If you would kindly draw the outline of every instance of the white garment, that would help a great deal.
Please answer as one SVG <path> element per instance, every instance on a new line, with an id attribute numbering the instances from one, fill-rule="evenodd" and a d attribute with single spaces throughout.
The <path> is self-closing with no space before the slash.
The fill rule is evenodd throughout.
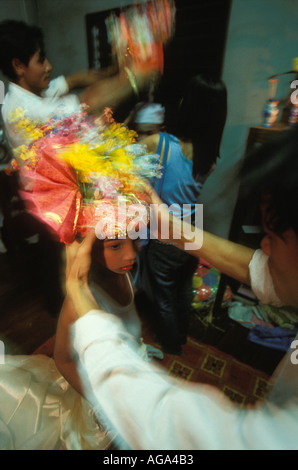
<path id="1" fill-rule="evenodd" d="M 93 294 L 95 299 L 100 306 L 105 312 L 113 314 L 117 316 L 122 322 L 124 327 L 128 332 L 131 335 L 138 341 L 140 340 L 141 332 L 141 323 L 135 306 L 134 299 L 134 293 L 131 281 L 131 278 L 129 274 L 125 273 L 125 277 L 127 282 L 128 288 L 130 295 L 130 299 L 128 304 L 124 306 L 119 304 L 117 301 L 107 294 L 107 292 L 98 285 L 93 282 L 90 283 L 90 288 Z"/>
<path id="2" fill-rule="evenodd" d="M 141 360 L 133 349 L 127 345 L 122 333 L 122 325 L 117 318 L 99 311 L 93 311 L 76 322 L 74 326 L 74 346 L 78 353 L 86 375 L 82 371 L 82 379 L 85 384 L 90 383 L 93 390 L 85 391 L 95 408 L 99 406 L 105 412 L 104 416 L 119 433 L 126 442 L 128 448 L 136 450 L 143 449 L 152 450 L 156 449 L 173 450 L 197 449 L 214 450 L 230 449 L 234 450 L 255 449 L 298 449 L 297 437 L 298 423 L 297 380 L 295 386 L 296 396 L 281 407 L 269 402 L 261 403 L 250 409 L 242 409 L 233 404 L 216 387 L 188 383 L 170 380 L 164 371 L 155 368 Z"/>
<path id="3" fill-rule="evenodd" d="M 11 356 L 5 355 L 5 364 L 0 364 L 0 450 L 55 450 L 59 449 L 76 450 L 101 450 L 109 447 L 114 436 L 109 434 L 98 425 L 94 419 L 94 415 L 87 401 L 73 389 L 56 368 L 54 360 L 44 355 Z"/>
<path id="4" fill-rule="evenodd" d="M 62 448 L 69 450 L 104 450 L 110 447 L 115 437 L 115 433 L 111 432 L 95 421 L 93 412 L 88 402 L 74 390 L 57 369 L 54 360 L 44 355 L 12 356 L 5 355 L 5 364 L 0 365 L 0 450 L 54 450 Z M 110 297 L 105 291 L 95 284 L 91 284 L 91 288 L 97 300 L 110 313 L 118 316 L 127 334 L 127 340 L 131 339 L 132 345 L 137 345 L 138 354 L 148 361 L 147 346 L 140 342 L 141 324 L 134 303 L 134 294 L 130 276 L 125 273 L 130 293 L 130 301 L 126 306 L 122 306 Z"/>
<path id="5" fill-rule="evenodd" d="M 257 298 L 264 304 L 280 307 L 284 305 L 282 301 L 278 297 L 275 292 L 273 282 L 270 273 L 268 263 L 269 257 L 261 249 L 257 249 L 254 254 L 249 265 L 251 284 L 252 289 Z"/>
<path id="6" fill-rule="evenodd" d="M 286 375 L 287 380 L 283 383 L 282 376 L 277 379 L 279 401 L 273 399 L 256 404 L 253 408 L 243 409 L 236 406 L 217 389 L 209 385 L 193 384 L 171 380 L 164 371 L 144 362 L 127 343 L 126 337 L 123 333 L 123 326 L 118 318 L 101 311 L 93 310 L 73 324 L 74 347 L 80 357 L 82 380 L 85 385 L 90 384 L 90 389 L 86 389 L 87 396 L 99 410 L 104 410 L 105 417 L 119 433 L 125 441 L 128 449 L 147 449 L 182 450 L 186 449 L 225 450 L 263 450 L 298 449 L 298 369 L 290 365 L 290 355 L 286 357 L 282 372 L 290 373 L 291 379 Z M 250 273 L 254 282 L 254 268 Z M 264 276 L 271 275 L 266 270 Z"/>
<path id="7" fill-rule="evenodd" d="M 23 143 L 23 138 L 19 133 L 15 133 L 15 125 L 11 117 L 12 114 L 19 106 L 25 111 L 28 118 L 46 121 L 54 116 L 61 116 L 68 115 L 80 109 L 80 105 L 79 98 L 74 94 L 67 94 L 69 90 L 65 77 L 61 76 L 50 82 L 49 88 L 45 91 L 43 97 L 38 96 L 14 83 L 9 82 L 9 88 L 4 100 L 2 108 L 2 115 L 7 139 L 13 150 Z"/>
<path id="8" fill-rule="evenodd" d="M 132 280 L 130 274 L 126 273 L 125 274 L 130 294 L 130 299 L 127 305 L 121 305 L 109 295 L 99 285 L 92 282 L 90 284 L 90 288 L 97 302 L 104 311 L 117 316 L 123 324 L 124 329 L 128 334 L 127 339 L 129 342 L 132 338 L 139 344 L 138 354 L 147 361 L 151 360 L 152 356 L 163 360 L 163 354 L 161 350 L 144 343 L 141 337 L 141 330 L 142 330 L 140 318 L 137 312 L 134 300 L 134 292 L 132 284 Z"/>

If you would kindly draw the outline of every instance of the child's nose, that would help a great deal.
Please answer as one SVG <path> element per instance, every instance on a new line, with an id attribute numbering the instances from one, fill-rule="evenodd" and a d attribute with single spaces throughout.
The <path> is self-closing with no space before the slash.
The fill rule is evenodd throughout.
<path id="1" fill-rule="evenodd" d="M 46 59 L 46 63 L 45 64 L 47 73 L 48 71 L 49 73 L 52 69 L 52 67 L 49 61 L 47 60 L 49 59 Z"/>
<path id="2" fill-rule="evenodd" d="M 133 245 L 130 239 L 127 244 L 126 257 L 126 259 L 134 263 L 136 260 L 136 253 Z"/>

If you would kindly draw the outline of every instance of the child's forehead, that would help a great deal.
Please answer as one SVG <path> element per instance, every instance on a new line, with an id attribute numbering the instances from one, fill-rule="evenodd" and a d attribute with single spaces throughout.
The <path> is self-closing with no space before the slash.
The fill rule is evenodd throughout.
<path id="1" fill-rule="evenodd" d="M 120 236 L 111 237 L 113 238 L 108 237 L 100 241 L 102 242 L 104 246 L 108 246 L 116 243 L 119 244 L 127 245 L 128 244 L 134 244 L 136 240 L 133 240 L 128 236 L 123 237 L 125 236 L 118 235 Z"/>
<path id="2" fill-rule="evenodd" d="M 107 238 L 106 237 L 103 241 L 104 244 L 108 244 L 116 242 L 117 242 L 120 240 L 116 237 L 109 238 L 111 237 Z"/>
<path id="3" fill-rule="evenodd" d="M 125 242 L 127 237 L 124 237 L 120 235 L 119 236 L 115 235 L 116 236 L 108 237 L 101 241 L 105 244 L 103 245 L 107 245 L 112 244 L 116 242 L 119 243 L 123 243 Z"/>

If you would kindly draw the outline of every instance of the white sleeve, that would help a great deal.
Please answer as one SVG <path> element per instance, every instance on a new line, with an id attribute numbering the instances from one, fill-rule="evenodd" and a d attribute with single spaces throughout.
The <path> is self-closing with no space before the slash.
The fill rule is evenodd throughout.
<path id="1" fill-rule="evenodd" d="M 273 306 L 280 307 L 285 304 L 280 300 L 276 294 L 273 283 L 269 268 L 268 261 L 269 257 L 260 249 L 257 249 L 254 254 L 249 265 L 250 277 L 251 283 L 251 287 L 255 295 L 259 299 L 262 304 L 268 304 Z"/>
<path id="2" fill-rule="evenodd" d="M 11 114 L 13 114 L 17 108 L 21 107 L 25 112 L 26 116 L 31 119 L 36 120 L 46 121 L 53 117 L 63 117 L 71 114 L 80 111 L 81 107 L 79 97 L 75 94 L 64 94 L 68 89 L 67 83 L 64 77 L 59 77 L 52 81 L 49 88 L 42 97 L 30 92 L 15 84 L 10 83 L 8 92 L 1 110 L 7 138 L 13 150 L 24 143 L 24 136 L 19 132 L 14 118 L 11 118 Z"/>
<path id="3" fill-rule="evenodd" d="M 50 83 L 48 88 L 44 93 L 44 97 L 51 98 L 55 97 L 59 97 L 65 95 L 69 92 L 69 88 L 66 80 L 64 76 L 60 76 L 50 81 Z"/>
<path id="4" fill-rule="evenodd" d="M 119 319 L 110 314 L 97 311 L 93 311 L 76 321 L 72 328 L 74 347 L 79 356 L 79 368 L 88 401 L 92 403 L 99 420 L 110 425 L 124 440 L 128 449 L 141 450 L 154 450 L 165 449 L 169 450 L 200 449 L 208 450 L 265 449 L 290 449 L 297 445 L 297 406 L 295 410 L 280 410 L 269 403 L 255 409 L 239 409 L 215 387 L 170 379 L 164 370 L 155 367 L 142 360 L 134 349 L 127 344 L 128 335 L 124 331 Z"/>
<path id="5" fill-rule="evenodd" d="M 60 116 L 62 117 L 71 114 L 80 110 L 80 101 L 77 95 L 73 93 L 69 94 L 68 95 L 69 89 L 68 85 L 64 76 L 60 76 L 55 79 L 51 81 L 49 86 L 47 90 L 45 91 L 43 100 L 42 101 L 42 105 L 38 112 L 39 113 L 38 117 L 42 119 L 48 119 L 53 116 Z"/>

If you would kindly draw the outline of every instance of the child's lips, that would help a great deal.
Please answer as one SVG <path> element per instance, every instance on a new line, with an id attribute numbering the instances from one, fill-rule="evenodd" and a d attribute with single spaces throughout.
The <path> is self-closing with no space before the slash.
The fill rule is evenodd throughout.
<path id="1" fill-rule="evenodd" d="M 129 266 L 122 267 L 121 270 L 124 271 L 128 271 L 132 269 L 134 265 L 127 265 Z"/>

